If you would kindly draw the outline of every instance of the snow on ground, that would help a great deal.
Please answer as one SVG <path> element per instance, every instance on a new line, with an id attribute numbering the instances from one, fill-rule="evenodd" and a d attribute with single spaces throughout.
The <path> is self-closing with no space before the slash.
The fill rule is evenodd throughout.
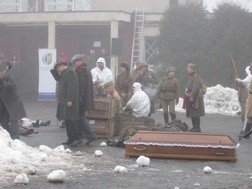
<path id="1" fill-rule="evenodd" d="M 9 182 L 14 182 L 15 177 L 19 174 L 27 173 L 29 178 L 29 174 L 31 174 L 31 167 L 34 167 L 40 175 L 46 175 L 55 169 L 63 168 L 67 170 L 75 166 L 71 163 L 74 156 L 71 154 L 71 150 L 66 149 L 62 146 L 52 149 L 43 145 L 39 146 L 40 147 L 35 148 L 28 146 L 23 142 L 19 140 L 12 140 L 8 132 L 1 127 L 0 128 L 0 163 L 1 161 L 0 168 L 0 185 L 2 186 Z"/>
<path id="2" fill-rule="evenodd" d="M 236 115 L 237 112 L 240 111 L 240 106 L 238 100 L 238 94 L 236 90 L 231 88 L 220 86 L 222 85 L 215 85 L 217 86 L 209 87 L 207 88 L 207 92 L 204 96 L 205 110 L 206 113 L 214 113 L 230 115 Z M 181 108 L 183 104 L 183 100 L 184 99 L 180 98 L 179 103 L 176 107 L 176 111 L 181 112 L 185 112 L 185 110 Z"/>
<path id="3" fill-rule="evenodd" d="M 63 170 L 72 169 L 76 166 L 73 162 L 73 158 L 77 156 L 72 156 L 71 150 L 67 149 L 65 150 L 63 146 L 60 146 L 54 149 L 50 149 L 49 147 L 42 145 L 36 148 L 31 147 L 19 140 L 12 140 L 6 130 L 0 127 L 0 163 L 0 185 L 2 186 L 8 182 L 13 182 L 15 177 L 19 174 L 28 173 L 28 178 L 31 167 L 34 167 L 40 175 L 45 175 L 49 174 L 52 170 L 64 168 Z M 231 115 L 235 115 L 240 109 L 237 96 L 237 91 L 233 89 L 229 88 L 222 87 L 221 85 L 216 85 L 218 86 L 208 88 L 204 98 L 205 101 L 206 113 L 218 113 Z M 176 108 L 177 111 L 185 112 L 186 111 L 182 109 L 183 99 L 181 98 L 179 103 Z M 82 155 L 82 162 L 89 162 L 92 158 L 88 158 L 85 154 L 85 159 Z M 82 167 L 84 171 L 87 170 L 82 163 Z M 80 170 L 80 164 L 79 167 Z"/>

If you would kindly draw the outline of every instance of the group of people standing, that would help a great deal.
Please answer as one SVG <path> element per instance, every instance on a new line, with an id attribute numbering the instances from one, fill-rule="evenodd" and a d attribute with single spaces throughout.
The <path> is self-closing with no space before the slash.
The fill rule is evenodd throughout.
<path id="1" fill-rule="evenodd" d="M 121 113 L 136 117 L 149 117 L 155 110 L 154 102 L 157 95 L 161 103 L 163 110 L 165 124 L 169 122 L 169 115 L 172 120 L 176 119 L 175 105 L 179 103 L 179 81 L 175 77 L 175 67 L 168 67 L 166 71 L 167 75 L 159 81 L 153 70 L 151 70 L 145 62 L 137 62 L 136 66 L 132 73 L 131 72 L 129 63 L 121 63 L 121 68 L 120 72 L 115 79 L 111 71 L 106 65 L 106 60 L 102 57 L 98 58 L 96 62 L 96 67 L 90 70 L 87 65 L 82 55 L 78 54 L 73 56 L 69 62 L 62 60 L 56 62 L 51 72 L 58 84 L 58 101 L 56 118 L 65 122 L 68 139 L 63 145 L 76 146 L 84 143 L 84 138 L 87 138 L 85 144 L 89 144 L 96 139 L 96 136 L 90 127 L 88 120 L 85 115 L 85 112 L 93 109 L 94 101 L 94 97 L 105 97 L 115 101 L 116 107 L 115 111 L 118 116 Z M 19 139 L 18 124 L 18 120 L 27 116 L 26 115 L 21 99 L 14 82 L 10 74 L 6 73 L 0 75 L 0 124 L 9 131 L 13 139 Z M 186 115 L 191 118 L 193 127 L 190 131 L 200 132 L 200 117 L 204 115 L 204 106 L 202 90 L 202 80 L 195 64 L 189 63 L 187 69 L 189 77 L 183 105 L 186 110 Z M 15 103 L 15 108 L 12 107 Z"/>
<path id="2" fill-rule="evenodd" d="M 92 77 L 89 69 L 88 68 L 81 55 L 76 55 L 71 58 L 70 63 L 63 61 L 58 61 L 55 65 L 51 72 L 55 79 L 58 83 L 59 88 L 58 93 L 58 103 L 56 117 L 60 120 L 64 120 L 66 126 L 66 130 L 68 138 L 69 139 L 61 144 L 68 145 L 74 147 L 83 144 L 84 137 L 87 137 L 86 145 L 90 144 L 94 140 L 96 140 L 96 136 L 90 127 L 87 119 L 85 116 L 85 111 L 92 109 L 94 104 L 93 95 L 93 90 Z"/>

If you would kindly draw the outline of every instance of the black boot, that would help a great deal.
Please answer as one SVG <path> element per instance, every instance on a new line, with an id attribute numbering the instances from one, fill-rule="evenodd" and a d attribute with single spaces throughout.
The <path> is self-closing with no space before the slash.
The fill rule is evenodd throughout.
<path id="1" fill-rule="evenodd" d="M 192 117 L 192 122 L 193 128 L 188 131 L 192 132 L 201 132 L 200 123 L 200 117 Z"/>
<path id="2" fill-rule="evenodd" d="M 167 112 L 165 113 L 163 113 L 165 123 L 166 125 L 169 121 L 169 116 Z"/>
<path id="3" fill-rule="evenodd" d="M 176 119 L 176 114 L 174 113 L 170 113 L 170 116 L 172 121 Z"/>

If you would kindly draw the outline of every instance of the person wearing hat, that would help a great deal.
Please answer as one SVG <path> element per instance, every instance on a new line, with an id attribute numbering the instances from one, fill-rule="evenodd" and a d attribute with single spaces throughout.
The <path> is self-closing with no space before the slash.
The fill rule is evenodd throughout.
<path id="1" fill-rule="evenodd" d="M 79 94 L 78 79 L 75 72 L 70 68 L 68 66 L 67 62 L 59 61 L 55 64 L 54 68 L 59 74 L 58 83 L 59 81 L 59 95 L 57 109 L 56 117 L 60 120 L 65 120 L 66 130 L 68 138 L 67 142 L 61 143 L 64 145 L 75 146 L 80 144 L 84 142 L 83 141 L 80 137 L 79 139 L 78 131 L 78 127 L 77 122 L 80 118 L 79 113 Z"/>
<path id="2" fill-rule="evenodd" d="M 110 100 L 114 100 L 115 106 L 115 114 L 116 116 L 120 114 L 122 110 L 122 103 L 120 95 L 119 95 L 114 86 L 114 84 L 111 80 L 110 82 L 104 84 L 104 87 L 108 95 L 108 99 Z"/>
<path id="3" fill-rule="evenodd" d="M 149 117 L 148 116 L 150 112 L 150 102 L 149 98 L 145 92 L 141 90 L 141 84 L 137 82 L 136 82 L 132 84 L 133 91 L 133 95 L 126 105 L 123 109 L 124 112 L 121 114 L 124 116 L 145 117 Z M 117 142 L 109 140 L 107 141 L 107 145 L 120 147 L 124 147 L 125 146 L 123 142 L 124 142 L 125 139 L 128 139 L 129 135 L 129 133 L 131 133 L 130 135 L 134 134 L 135 131 L 140 130 L 147 130 L 151 129 L 147 126 L 141 125 L 133 125 L 135 126 L 129 125 L 129 127 L 126 127 L 121 130 L 118 137 L 118 141 Z M 125 112 L 129 110 L 130 114 L 126 114 Z"/>
<path id="4" fill-rule="evenodd" d="M 77 54 L 78 55 L 74 55 L 71 59 L 70 62 L 72 65 L 78 78 L 79 94 L 80 119 L 78 122 L 79 134 L 79 138 L 84 138 L 85 136 L 88 140 L 84 143 L 87 145 L 91 143 L 93 141 L 97 139 L 97 138 L 94 132 L 93 132 L 85 115 L 85 112 L 94 108 L 93 88 L 92 77 L 91 73 L 83 59 L 83 55 Z"/>
<path id="5" fill-rule="evenodd" d="M 104 84 L 111 81 L 115 82 L 114 81 L 112 71 L 108 68 L 106 67 L 106 63 L 104 58 L 101 57 L 97 59 L 96 67 L 91 70 L 93 84 L 95 85 L 95 96 L 106 96 L 104 88 Z"/>
<path id="6" fill-rule="evenodd" d="M 26 117 L 26 112 L 21 98 L 17 87 L 16 86 L 14 79 L 10 73 L 9 74 L 8 70 L 11 66 L 10 64 L 6 62 L 2 62 L 0 65 L 0 123 L 2 127 L 8 131 L 12 139 L 19 139 L 20 137 L 19 126 L 20 128 L 19 119 Z"/>
<path id="7" fill-rule="evenodd" d="M 202 84 L 203 80 L 200 76 L 198 68 L 195 64 L 191 63 L 190 62 L 187 66 L 187 72 L 189 76 L 188 82 L 186 88 L 183 105 L 183 108 L 186 109 L 186 117 L 191 118 L 192 124 L 193 127 L 188 131 L 192 132 L 201 132 L 200 123 L 200 117 L 205 115 L 205 110 L 203 97 L 202 88 Z"/>
<path id="8" fill-rule="evenodd" d="M 150 100 L 151 104 L 151 110 L 150 114 L 155 112 L 155 106 L 154 101 L 156 94 L 156 88 L 158 83 L 158 79 L 154 71 L 148 68 L 148 64 L 147 64 L 144 62 L 140 62 L 139 67 L 139 75 L 136 77 L 135 82 L 139 82 L 142 86 L 143 91 L 147 94 Z"/>
<path id="9" fill-rule="evenodd" d="M 175 107 L 176 106 L 174 105 L 179 103 L 179 80 L 174 77 L 175 75 L 175 68 L 173 67 L 169 67 L 166 69 L 167 75 L 167 76 L 162 78 L 158 86 L 157 94 L 160 101 L 163 109 L 163 114 L 165 123 L 166 125 L 169 121 L 169 113 L 172 121 L 176 119 Z"/>
<path id="10" fill-rule="evenodd" d="M 246 114 L 247 106 L 248 94 L 250 83 L 252 79 L 252 76 L 250 72 L 250 67 L 252 70 L 252 62 L 249 67 L 248 65 L 245 70 L 245 71 L 247 75 L 243 80 L 239 78 L 235 78 L 238 84 L 238 100 L 240 104 L 241 112 L 241 121 L 243 125 L 243 128 L 242 128 L 240 133 L 243 134 L 244 134 L 245 129 L 246 125 Z"/>
<path id="11" fill-rule="evenodd" d="M 125 106 L 128 101 L 130 96 L 131 96 L 132 90 L 133 78 L 130 72 L 130 67 L 128 63 L 123 63 L 125 62 L 121 63 L 121 72 L 117 75 L 115 83 L 115 86 L 116 90 L 119 94 L 122 100 L 122 105 Z"/>

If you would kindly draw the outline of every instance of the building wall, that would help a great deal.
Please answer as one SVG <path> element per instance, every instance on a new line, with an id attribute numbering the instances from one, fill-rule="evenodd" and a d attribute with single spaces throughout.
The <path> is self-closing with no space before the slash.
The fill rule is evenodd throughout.
<path id="1" fill-rule="evenodd" d="M 169 5 L 169 0 L 101 0 L 92 0 L 91 4 L 92 10 L 124 10 L 122 11 L 132 12 L 137 9 L 143 9 L 147 12 L 158 13 L 163 12 Z"/>

